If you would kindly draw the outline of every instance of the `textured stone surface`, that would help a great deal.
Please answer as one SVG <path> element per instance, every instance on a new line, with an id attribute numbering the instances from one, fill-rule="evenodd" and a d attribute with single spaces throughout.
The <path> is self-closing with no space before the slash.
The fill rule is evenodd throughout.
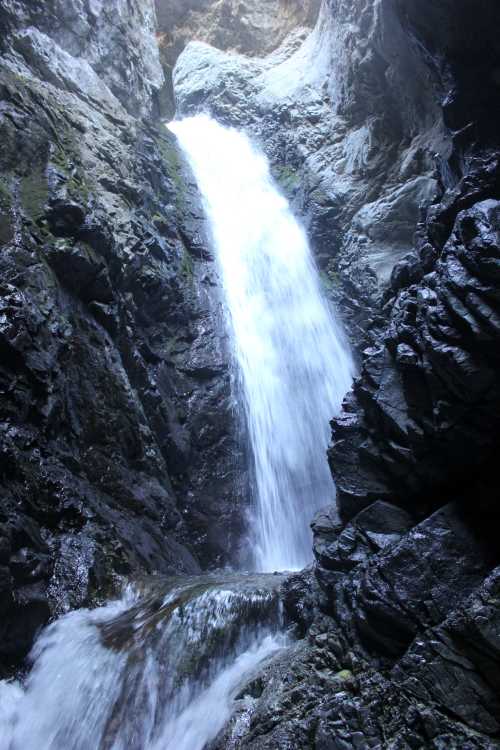
<path id="1" fill-rule="evenodd" d="M 472 532 L 456 507 L 451 505 L 437 512 L 350 572 L 337 572 L 336 595 L 328 594 L 337 606 L 330 616 L 320 612 L 316 604 L 322 600 L 309 570 L 293 576 L 282 586 L 286 614 L 299 628 L 295 631 L 301 638 L 286 653 L 274 659 L 250 679 L 238 698 L 236 713 L 212 748 L 237 748 L 302 750 L 368 748 L 463 748 L 489 750 L 500 747 L 498 739 L 498 675 L 500 611 L 498 594 L 499 568 L 492 570 L 492 550 Z M 321 536 L 330 525 L 323 516 L 314 523 Z M 395 528 L 395 517 L 386 510 L 387 528 Z"/>
<path id="2" fill-rule="evenodd" d="M 303 42 L 298 35 L 272 55 L 260 60 L 225 54 L 204 44 L 188 45 L 174 72 L 179 107 L 187 113 L 207 108 L 225 122 L 248 129 L 269 154 L 276 178 L 306 223 L 327 288 L 341 310 L 360 359 L 360 375 L 333 425 L 333 444 L 328 457 L 337 485 L 337 502 L 314 519 L 316 584 L 311 583 L 310 571 L 292 577 L 283 592 L 286 610 L 302 638 L 290 653 L 269 665 L 250 684 L 233 720 L 214 746 L 218 748 L 422 748 L 497 748 L 499 713 L 496 673 L 500 609 L 497 596 L 499 519 L 496 464 L 500 410 L 498 382 L 499 282 L 499 116 L 492 104 L 498 97 L 500 50 L 494 31 L 500 22 L 500 9 L 486 0 L 473 8 L 466 2 L 345 2 L 325 2 L 315 31 Z"/>
<path id="3" fill-rule="evenodd" d="M 0 493 L 0 530 L 2 611 L 0 658 L 4 664 L 24 656 L 35 633 L 49 616 L 109 594 L 121 577 L 154 572 L 195 572 L 201 566 L 220 564 L 233 554 L 244 475 L 239 469 L 225 342 L 216 275 L 207 245 L 197 191 L 170 132 L 132 116 L 154 111 L 153 73 L 161 78 L 149 21 L 153 14 L 148 4 L 116 4 L 116 8 L 76 3 L 56 4 L 4 3 L 0 12 L 2 32 L 0 140 L 1 281 L 0 286 Z"/>
<path id="4" fill-rule="evenodd" d="M 155 108 L 159 92 L 163 85 L 163 73 L 160 63 L 158 48 L 154 40 L 156 21 L 154 5 L 148 0 L 70 0 L 34 0 L 30 2 L 17 2 L 13 0 L 3 0 L 1 21 L 2 35 L 1 43 L 4 52 L 12 49 L 24 59 L 29 55 L 29 64 L 41 79 L 50 82 L 67 77 L 75 93 L 86 89 L 89 96 L 88 81 L 93 78 L 99 90 L 94 90 L 96 106 L 105 96 L 104 83 L 131 114 L 147 115 Z M 53 40 L 53 47 L 45 36 Z"/>
<path id="5" fill-rule="evenodd" d="M 195 40 L 207 43 L 220 50 L 230 50 L 252 56 L 260 56 L 271 52 L 281 44 L 289 33 L 299 27 L 313 27 L 319 11 L 320 0 L 168 0 L 156 0 L 159 50 L 166 79 L 164 94 L 164 104 L 167 114 L 172 116 L 175 110 L 172 83 L 172 72 L 178 57 L 188 43 Z"/>

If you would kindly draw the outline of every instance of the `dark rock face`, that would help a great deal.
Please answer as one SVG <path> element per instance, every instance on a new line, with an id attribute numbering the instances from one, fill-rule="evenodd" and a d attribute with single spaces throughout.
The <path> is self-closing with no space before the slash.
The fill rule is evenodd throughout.
<path id="1" fill-rule="evenodd" d="M 134 117 L 153 112 L 162 76 L 152 34 L 153 9 L 146 3 L 114 3 L 112 9 L 95 3 L 4 3 L 1 8 L 0 154 L 0 390 L 0 588 L 3 614 L 0 629 L 0 662 L 8 666 L 24 656 L 37 630 L 50 616 L 110 594 L 121 577 L 154 572 L 191 572 L 229 560 L 240 518 L 239 504 L 244 490 L 233 416 L 227 353 L 215 271 L 209 255 L 197 190 L 169 131 Z"/>
<path id="2" fill-rule="evenodd" d="M 446 162 L 438 162 L 440 194 L 423 213 L 415 237 L 415 250 L 393 268 L 389 287 L 382 296 L 383 309 L 363 356 L 363 369 L 341 417 L 333 423 L 334 443 L 329 459 L 339 488 L 339 512 L 347 520 L 375 499 L 382 497 L 424 514 L 449 499 L 461 498 L 485 514 L 496 515 L 496 477 L 491 473 L 497 449 L 499 392 L 497 383 L 498 281 L 494 269 L 500 260 L 499 205 L 498 116 L 487 104 L 498 88 L 494 72 L 500 63 L 500 50 L 489 25 L 499 21 L 499 10 L 484 2 L 474 11 L 465 3 L 424 5 L 417 15 L 408 3 L 400 2 L 394 5 L 405 28 L 419 39 L 428 57 L 439 61 L 443 124 L 450 128 L 452 149 Z"/>
<path id="3" fill-rule="evenodd" d="M 498 676 L 500 612 L 499 586 L 500 568 L 493 568 L 497 550 L 476 534 L 455 504 L 448 505 L 405 533 L 401 532 L 409 519 L 390 506 L 376 504 L 362 513 L 356 523 L 358 530 L 387 519 L 386 531 L 399 535 L 399 540 L 367 555 L 348 571 L 336 571 L 328 589 L 316 570 L 323 597 L 318 591 L 312 570 L 288 578 L 283 587 L 285 610 L 301 638 L 286 654 L 271 661 L 242 691 L 236 713 L 212 748 L 294 749 L 407 748 L 473 748 L 488 750 L 500 747 L 499 732 Z M 322 515 L 315 522 L 320 564 L 324 563 L 322 539 L 335 534 L 336 519 Z M 337 527 L 339 543 L 344 531 Z"/>

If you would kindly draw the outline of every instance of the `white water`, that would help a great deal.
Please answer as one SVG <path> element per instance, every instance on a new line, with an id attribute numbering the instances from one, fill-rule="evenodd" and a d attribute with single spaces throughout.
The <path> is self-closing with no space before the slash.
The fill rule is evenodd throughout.
<path id="1" fill-rule="evenodd" d="M 351 385 L 354 369 L 349 349 L 323 295 L 306 236 L 271 178 L 267 161 L 243 133 L 226 128 L 203 114 L 170 124 L 188 158 L 200 188 L 210 222 L 224 289 L 235 356 L 241 380 L 244 408 L 254 462 L 255 508 L 249 521 L 255 568 L 264 571 L 300 569 L 311 561 L 312 548 L 309 524 L 316 510 L 333 501 L 335 490 L 326 457 L 330 435 L 329 420 L 339 411 L 342 399 Z"/>
<path id="2" fill-rule="evenodd" d="M 0 682 L 0 750 L 201 750 L 218 734 L 232 714 L 236 694 L 258 665 L 286 644 L 280 632 L 279 600 L 275 590 L 279 581 L 258 580 L 217 582 L 207 589 L 207 579 L 193 579 L 171 589 L 165 597 L 126 598 L 93 611 L 81 610 L 66 615 L 47 628 L 36 643 L 33 653 L 34 665 L 25 684 L 18 682 Z"/>

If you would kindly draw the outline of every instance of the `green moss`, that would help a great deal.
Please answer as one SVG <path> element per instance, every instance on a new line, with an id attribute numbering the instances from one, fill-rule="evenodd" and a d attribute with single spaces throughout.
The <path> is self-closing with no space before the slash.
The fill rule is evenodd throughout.
<path id="1" fill-rule="evenodd" d="M 9 179 L 5 177 L 0 179 L 0 246 L 8 242 L 13 238 L 14 232 L 12 207 L 13 208 L 12 192 Z"/>
<path id="2" fill-rule="evenodd" d="M 68 192 L 72 198 L 83 204 L 87 204 L 90 198 L 90 189 L 87 181 L 76 165 L 76 146 L 71 135 L 66 134 L 63 140 L 63 145 L 58 145 L 51 155 L 50 162 L 57 170 L 63 178 Z"/>
<path id="3" fill-rule="evenodd" d="M 353 677 L 353 673 L 349 670 L 347 669 L 343 669 L 336 674 L 336 677 L 342 680 L 348 680 L 352 678 Z"/>
<path id="4" fill-rule="evenodd" d="M 324 287 L 327 291 L 332 291 L 337 288 L 341 285 L 341 280 L 338 272 L 330 268 L 326 271 L 322 270 L 320 272 L 320 278 L 322 283 Z"/>
<path id="5" fill-rule="evenodd" d="M 175 142 L 171 142 L 168 138 L 158 137 L 157 142 L 160 153 L 165 164 L 167 173 L 174 185 L 175 195 L 175 206 L 180 213 L 184 210 L 186 201 L 185 193 L 186 191 L 183 160 L 179 148 Z"/>
<path id="6" fill-rule="evenodd" d="M 25 214 L 30 218 L 35 221 L 43 215 L 45 206 L 48 199 L 48 191 L 47 178 L 41 169 L 37 168 L 29 175 L 21 178 L 19 195 L 22 208 Z"/>
<path id="7" fill-rule="evenodd" d="M 190 254 L 187 249 L 183 246 L 183 251 L 181 262 L 181 271 L 182 275 L 190 281 L 193 279 L 194 271 L 194 267 L 193 260 Z"/>
<path id="8" fill-rule="evenodd" d="M 9 211 L 12 206 L 12 194 L 10 186 L 10 181 L 6 177 L 0 178 L 0 210 L 5 211 Z"/>
<path id="9" fill-rule="evenodd" d="M 285 192 L 289 193 L 297 189 L 300 184 L 300 174 L 295 170 L 290 167 L 285 165 L 276 168 L 273 174 L 276 181 Z"/>

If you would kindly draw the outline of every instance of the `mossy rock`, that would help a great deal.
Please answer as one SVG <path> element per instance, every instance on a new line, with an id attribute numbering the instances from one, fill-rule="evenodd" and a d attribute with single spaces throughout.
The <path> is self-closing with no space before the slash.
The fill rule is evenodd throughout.
<path id="1" fill-rule="evenodd" d="M 339 679 L 344 681 L 349 680 L 353 678 L 353 674 L 350 670 L 346 669 L 345 669 L 338 671 L 335 676 Z"/>
<path id="2" fill-rule="evenodd" d="M 35 170 L 29 175 L 21 178 L 19 194 L 22 209 L 26 216 L 36 222 L 38 220 L 43 217 L 49 194 L 47 179 L 43 171 L 40 168 Z"/>
<path id="3" fill-rule="evenodd" d="M 184 277 L 190 281 L 192 281 L 194 273 L 194 262 L 192 257 L 187 249 L 183 246 L 181 262 L 181 272 Z"/>
<path id="4" fill-rule="evenodd" d="M 0 181 L 0 246 L 7 243 L 14 237 L 13 210 L 13 204 L 12 191 L 9 179 L 4 176 Z"/>
<path id="5" fill-rule="evenodd" d="M 0 209 L 4 211 L 12 209 L 12 193 L 10 181 L 9 177 L 3 176 L 0 180 Z"/>
<path id="6" fill-rule="evenodd" d="M 184 171 L 185 167 L 181 151 L 179 147 L 175 141 L 171 141 L 167 134 L 165 137 L 158 137 L 157 143 L 161 156 L 165 164 L 167 173 L 174 185 L 175 197 L 175 204 L 178 211 L 182 213 L 185 207 L 186 201 L 186 179 Z"/>
<path id="7" fill-rule="evenodd" d="M 89 203 L 91 192 L 87 179 L 83 175 L 79 166 L 77 156 L 75 151 L 77 147 L 76 144 L 68 143 L 68 139 L 64 139 L 64 148 L 60 145 L 56 146 L 50 156 L 50 166 L 52 166 L 61 184 L 65 186 L 69 196 L 78 201 L 86 205 Z"/>
<path id="8" fill-rule="evenodd" d="M 279 185 L 284 191 L 286 194 L 294 191 L 299 187 L 301 180 L 299 172 L 289 166 L 284 165 L 276 168 L 273 173 L 274 178 Z"/>
<path id="9" fill-rule="evenodd" d="M 326 291 L 332 292 L 337 289 L 341 286 L 341 280 L 340 276 L 338 272 L 332 269 L 328 268 L 326 271 L 322 270 L 320 272 L 320 276 L 321 282 Z"/>

